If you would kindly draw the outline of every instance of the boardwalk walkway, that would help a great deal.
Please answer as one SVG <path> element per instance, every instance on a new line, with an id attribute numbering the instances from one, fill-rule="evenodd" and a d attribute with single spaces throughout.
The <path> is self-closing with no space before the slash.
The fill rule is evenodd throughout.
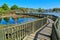
<path id="1" fill-rule="evenodd" d="M 30 35 L 25 38 L 24 40 L 51 40 L 50 37 L 51 37 L 52 27 L 52 23 L 55 23 L 50 19 L 48 19 L 48 24 L 47 24 L 42 28 L 38 31 L 36 32 L 38 33 L 32 34 Z"/>

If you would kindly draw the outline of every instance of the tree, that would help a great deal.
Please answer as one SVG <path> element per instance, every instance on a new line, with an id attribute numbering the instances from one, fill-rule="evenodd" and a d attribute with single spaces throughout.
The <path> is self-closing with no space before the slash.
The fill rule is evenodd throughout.
<path id="1" fill-rule="evenodd" d="M 40 8 L 39 7 L 38 12 L 41 12 L 44 11 Z"/>
<path id="2" fill-rule="evenodd" d="M 0 9 L 0 12 L 4 11 L 1 7 Z"/>
<path id="3" fill-rule="evenodd" d="M 10 8 L 7 6 L 8 5 L 4 3 L 1 8 L 5 9 L 3 10 L 8 10 Z"/>
<path id="4" fill-rule="evenodd" d="M 13 10 L 17 10 L 18 8 L 18 6 L 16 5 L 14 5 L 10 8 Z"/>
<path id="5" fill-rule="evenodd" d="M 0 8 L 0 14 L 5 14 L 4 9 L 2 8 Z"/>
<path id="6" fill-rule="evenodd" d="M 60 10 L 60 8 L 53 8 L 52 11 L 55 12 L 59 12 Z"/>

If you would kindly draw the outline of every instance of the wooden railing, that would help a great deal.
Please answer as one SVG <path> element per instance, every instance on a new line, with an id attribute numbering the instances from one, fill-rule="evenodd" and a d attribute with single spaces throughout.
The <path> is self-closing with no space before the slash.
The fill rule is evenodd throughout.
<path id="1" fill-rule="evenodd" d="M 46 18 L 39 19 L 29 22 L 24 23 L 22 24 L 16 25 L 12 27 L 7 27 L 3 29 L 0 29 L 0 40 L 16 40 L 14 39 L 19 40 L 23 40 L 24 37 L 31 34 L 32 33 L 34 33 L 36 31 L 45 24 L 47 23 L 47 18 L 45 17 Z"/>
<path id="2" fill-rule="evenodd" d="M 46 17 L 51 19 L 55 22 L 52 24 L 52 29 L 51 40 L 60 40 L 60 36 L 59 33 L 60 31 L 58 29 L 58 25 L 59 21 L 57 16 L 53 15 L 45 14 L 29 14 L 29 15 L 37 17 L 40 17 L 38 18 L 43 17 L 41 18 Z"/>
<path id="3" fill-rule="evenodd" d="M 59 40 L 58 28 L 58 18 L 55 19 L 57 20 L 53 23 L 52 27 L 52 31 L 51 40 Z"/>
<path id="4" fill-rule="evenodd" d="M 54 22 L 52 26 L 52 31 L 51 40 L 59 40 L 59 37 L 57 31 L 58 33 L 57 29 L 58 31 L 58 19 L 56 18 L 59 18 L 53 15 L 43 14 L 34 14 L 30 13 L 32 14 L 25 14 L 23 15 L 28 15 L 37 17 L 41 18 L 39 17 L 44 17 L 41 19 L 36 20 L 29 22 L 27 22 L 22 24 L 16 25 L 12 27 L 8 27 L 3 29 L 0 29 L 0 40 L 16 40 L 14 39 L 19 40 L 23 40 L 24 37 L 31 34 L 32 33 L 34 33 L 36 31 L 45 24 L 47 23 L 47 18 L 47 17 L 53 20 Z M 46 18 L 44 18 L 45 16 Z"/>

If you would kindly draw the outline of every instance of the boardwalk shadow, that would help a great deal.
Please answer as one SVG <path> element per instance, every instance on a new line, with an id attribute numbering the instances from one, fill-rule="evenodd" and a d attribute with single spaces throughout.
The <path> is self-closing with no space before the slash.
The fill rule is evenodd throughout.
<path id="1" fill-rule="evenodd" d="M 50 36 L 45 34 L 39 33 L 39 34 L 47 37 L 51 37 Z"/>
<path id="2" fill-rule="evenodd" d="M 47 27 L 47 26 L 50 22 L 48 19 L 48 23 L 41 29 L 37 32 L 33 40 L 37 40 L 38 36 L 38 33 L 39 35 L 41 31 L 46 27 Z M 47 36 L 48 35 L 42 34 L 43 35 Z"/>

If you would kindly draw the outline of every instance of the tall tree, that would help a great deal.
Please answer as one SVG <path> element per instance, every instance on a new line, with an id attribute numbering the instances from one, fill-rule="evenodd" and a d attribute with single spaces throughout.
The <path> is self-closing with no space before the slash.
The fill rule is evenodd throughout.
<path id="1" fill-rule="evenodd" d="M 4 3 L 1 8 L 5 9 L 3 10 L 8 10 L 10 8 L 7 6 L 8 5 Z"/>
<path id="2" fill-rule="evenodd" d="M 14 5 L 10 8 L 13 10 L 17 10 L 18 8 L 18 6 L 16 5 Z"/>
<path id="3" fill-rule="evenodd" d="M 53 8 L 52 11 L 55 12 L 59 12 L 60 10 L 60 8 Z"/>
<path id="4" fill-rule="evenodd" d="M 39 7 L 38 12 L 42 12 L 42 9 L 40 8 Z"/>

